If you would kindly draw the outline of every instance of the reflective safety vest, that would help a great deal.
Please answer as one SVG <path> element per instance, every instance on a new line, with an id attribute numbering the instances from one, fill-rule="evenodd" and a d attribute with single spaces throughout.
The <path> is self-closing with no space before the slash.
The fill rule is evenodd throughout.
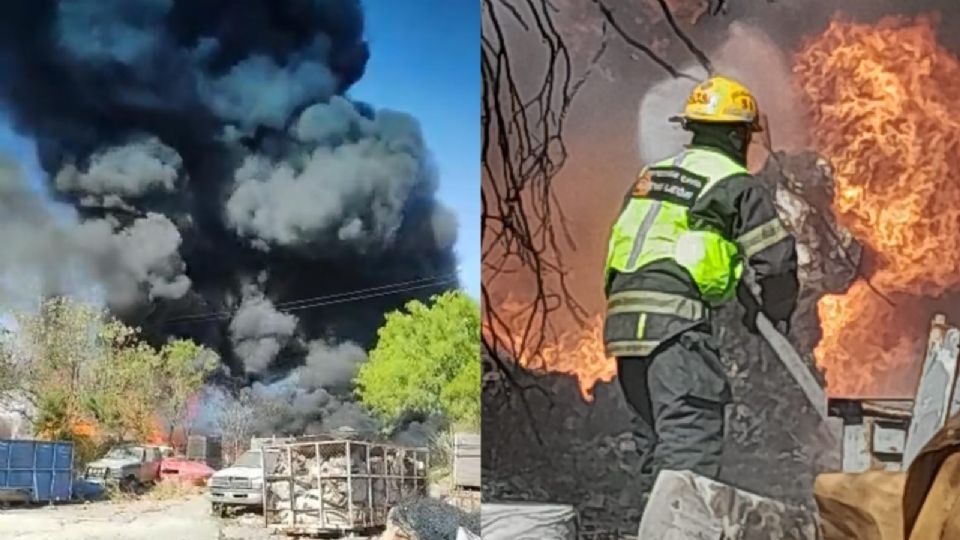
<path id="1" fill-rule="evenodd" d="M 733 239 L 725 238 L 720 229 L 731 227 L 706 216 L 717 213 L 707 209 L 713 204 L 735 204 L 724 199 L 725 193 L 712 191 L 731 179 L 749 174 L 745 167 L 718 151 L 700 147 L 691 147 L 676 157 L 659 162 L 641 171 L 631 197 L 614 225 L 610 239 L 606 264 L 606 281 L 609 287 L 604 335 L 605 350 L 609 356 L 646 356 L 654 352 L 663 341 L 678 332 L 707 320 L 710 309 L 734 298 L 743 269 L 743 262 L 790 236 L 776 215 L 766 221 L 736 232 L 739 236 Z M 656 282 L 655 273 L 645 277 L 641 271 L 645 266 L 662 261 L 672 261 L 689 275 L 697 290 L 691 290 L 686 294 L 645 288 L 642 284 Z M 755 221 L 757 216 L 739 216 L 741 221 Z M 615 272 L 624 276 L 623 281 L 610 280 Z"/>
<path id="2" fill-rule="evenodd" d="M 674 261 L 687 271 L 697 285 L 702 300 L 711 306 L 722 304 L 733 297 L 743 269 L 738 246 L 708 224 L 691 217 L 689 210 L 700 197 L 728 178 L 749 174 L 746 168 L 719 152 L 700 148 L 690 148 L 676 157 L 659 162 L 643 170 L 638 179 L 632 197 L 614 225 L 608 248 L 606 275 L 608 280 L 612 271 L 624 273 L 634 272 L 653 262 L 668 259 Z M 689 307 L 695 304 L 676 299 L 670 306 L 689 316 L 699 315 L 702 308 Z M 665 298 L 649 298 L 652 312 L 666 312 Z M 632 293 L 636 300 L 648 293 Z"/>

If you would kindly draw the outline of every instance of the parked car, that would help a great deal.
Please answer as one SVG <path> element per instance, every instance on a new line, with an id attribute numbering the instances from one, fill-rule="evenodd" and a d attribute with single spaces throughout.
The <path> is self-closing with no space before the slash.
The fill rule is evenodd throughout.
<path id="1" fill-rule="evenodd" d="M 272 469 L 279 454 L 276 450 L 267 450 L 265 454 L 259 446 L 244 453 L 229 467 L 216 472 L 208 479 L 209 495 L 212 511 L 218 514 L 222 513 L 228 506 L 256 506 L 262 504 L 263 471 L 261 461 L 261 455 L 266 461 L 267 467 Z"/>
<path id="2" fill-rule="evenodd" d="M 113 448 L 103 457 L 88 464 L 83 479 L 96 483 L 107 485 L 116 485 L 124 490 L 133 490 L 145 485 L 153 483 L 158 479 L 163 452 L 161 448 L 156 446 L 133 444 L 124 444 Z"/>

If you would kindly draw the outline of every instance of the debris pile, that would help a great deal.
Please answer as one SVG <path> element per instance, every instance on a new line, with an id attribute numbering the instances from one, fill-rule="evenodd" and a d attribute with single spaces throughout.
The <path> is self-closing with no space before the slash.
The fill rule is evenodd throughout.
<path id="1" fill-rule="evenodd" d="M 388 509 L 406 498 L 416 496 L 424 487 L 426 461 L 422 453 L 377 445 L 353 442 L 334 441 L 319 443 L 295 443 L 281 447 L 278 457 L 266 471 L 265 482 L 267 519 L 270 523 L 326 529 L 330 528 L 349 530 L 383 524 Z"/>
<path id="2" fill-rule="evenodd" d="M 543 389 L 519 390 L 505 381 L 486 380 L 483 394 L 484 438 L 483 455 L 484 501 L 519 500 L 573 504 L 578 509 L 586 531 L 635 533 L 639 517 L 639 457 L 631 423 L 633 416 L 622 399 L 617 380 L 595 386 L 592 402 L 583 401 L 577 379 L 563 374 L 519 370 L 513 375 L 520 387 Z M 821 421 L 763 339 L 748 333 L 740 321 L 744 311 L 735 301 L 714 316 L 735 401 L 728 411 L 728 434 L 721 481 L 759 494 L 812 509 L 812 487 L 815 475 L 834 463 L 836 449 L 817 448 L 814 435 Z M 774 192 L 781 217 L 798 239 L 801 291 L 789 339 L 812 368 L 814 361 L 813 351 L 821 334 L 816 302 L 824 295 L 844 291 L 856 277 L 861 250 L 849 233 L 838 226 L 829 210 L 834 189 L 829 166 L 813 152 L 788 155 L 778 152 L 756 176 Z"/>

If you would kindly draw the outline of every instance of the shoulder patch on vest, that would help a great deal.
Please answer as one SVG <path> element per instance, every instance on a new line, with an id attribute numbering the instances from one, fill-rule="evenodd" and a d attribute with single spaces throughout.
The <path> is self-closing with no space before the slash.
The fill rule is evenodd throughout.
<path id="1" fill-rule="evenodd" d="M 651 175 L 649 169 L 644 169 L 639 173 L 635 182 L 631 196 L 635 198 L 641 198 L 645 197 L 649 194 L 651 187 Z"/>

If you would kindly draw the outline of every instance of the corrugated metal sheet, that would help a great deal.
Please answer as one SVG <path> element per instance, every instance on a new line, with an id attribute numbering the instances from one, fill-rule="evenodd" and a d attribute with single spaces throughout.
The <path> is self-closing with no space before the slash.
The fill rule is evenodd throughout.
<path id="1" fill-rule="evenodd" d="M 0 488 L 22 488 L 31 490 L 33 500 L 38 502 L 65 501 L 70 499 L 72 491 L 73 443 L 25 440 L 0 440 Z"/>
<path id="2" fill-rule="evenodd" d="M 459 487 L 481 488 L 481 438 L 480 434 L 464 433 L 457 433 L 454 437 L 454 485 Z"/>

